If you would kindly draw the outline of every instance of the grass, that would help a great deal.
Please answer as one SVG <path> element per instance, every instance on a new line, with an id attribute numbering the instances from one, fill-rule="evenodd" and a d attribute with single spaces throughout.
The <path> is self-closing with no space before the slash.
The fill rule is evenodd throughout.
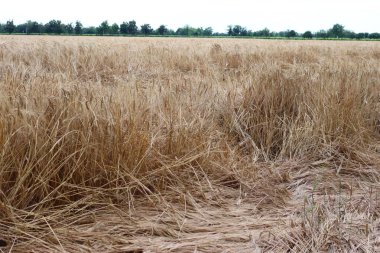
<path id="1" fill-rule="evenodd" d="M 0 246 L 3 251 L 22 252 L 75 252 L 80 251 L 103 252 L 174 252 L 214 252 L 263 250 L 270 252 L 374 252 L 379 250 L 380 119 L 380 44 L 368 42 L 311 41 L 285 41 L 154 38 L 3 36 L 0 41 Z"/>

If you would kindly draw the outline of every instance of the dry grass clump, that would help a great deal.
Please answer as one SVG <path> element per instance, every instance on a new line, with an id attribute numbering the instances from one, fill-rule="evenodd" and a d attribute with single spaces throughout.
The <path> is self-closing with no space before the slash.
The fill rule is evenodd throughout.
<path id="1" fill-rule="evenodd" d="M 359 149 L 366 149 L 373 139 L 378 137 L 378 117 L 379 85 L 372 83 L 368 85 L 366 77 L 358 73 L 358 69 L 350 68 L 337 70 L 331 79 L 317 76 L 321 74 L 319 67 L 310 67 L 307 71 L 303 71 L 300 65 L 298 69 L 284 70 L 281 66 L 271 65 L 263 67 L 262 71 L 267 75 L 260 75 L 251 81 L 256 84 L 244 87 L 240 98 L 236 99 L 228 107 L 234 109 L 225 116 L 227 121 L 240 142 L 244 142 L 255 151 L 262 154 L 264 158 L 271 159 L 279 157 L 300 157 L 308 155 L 310 159 L 327 158 L 332 154 L 324 154 L 333 147 L 336 152 L 343 155 L 349 155 Z"/>
<path id="2" fill-rule="evenodd" d="M 93 251 L 97 252 L 204 251 L 211 252 L 229 250 L 251 252 L 260 248 L 265 251 L 284 252 L 356 251 L 373 252 L 379 248 L 379 195 L 380 168 L 380 80 L 379 45 L 369 42 L 318 42 L 187 39 L 16 37 L 7 36 L 0 39 L 0 248 L 15 251 Z"/>

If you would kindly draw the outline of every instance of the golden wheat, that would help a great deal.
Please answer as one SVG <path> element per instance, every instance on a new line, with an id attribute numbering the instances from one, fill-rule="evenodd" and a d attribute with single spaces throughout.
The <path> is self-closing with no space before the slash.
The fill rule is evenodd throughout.
<path id="1" fill-rule="evenodd" d="M 374 252 L 380 249 L 380 181 L 380 44 L 375 42 L 279 41 L 224 39 L 197 39 L 1 36 L 0 41 L 0 248 L 17 252 L 82 252 L 163 252 L 218 251 L 249 252 L 260 250 L 278 252 L 354 252 Z"/>

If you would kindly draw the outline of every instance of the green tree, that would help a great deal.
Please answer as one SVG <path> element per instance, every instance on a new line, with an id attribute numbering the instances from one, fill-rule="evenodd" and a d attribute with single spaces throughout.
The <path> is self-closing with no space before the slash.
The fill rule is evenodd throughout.
<path id="1" fill-rule="evenodd" d="M 264 28 L 263 30 L 256 31 L 252 33 L 253 36 L 258 37 L 269 37 L 270 35 L 270 30 L 268 28 Z"/>
<path id="2" fill-rule="evenodd" d="M 41 25 L 34 21 L 29 21 L 31 20 L 27 21 L 26 32 L 28 34 L 33 34 L 40 33 L 42 32 L 42 28 Z"/>
<path id="3" fill-rule="evenodd" d="M 297 33 L 293 30 L 288 30 L 286 34 L 286 37 L 291 38 L 292 37 L 296 37 L 297 35 Z"/>
<path id="4" fill-rule="evenodd" d="M 128 32 L 128 23 L 127 22 L 123 22 L 120 26 L 120 33 L 123 34 L 127 34 Z"/>
<path id="5" fill-rule="evenodd" d="M 246 28 L 239 25 L 233 25 L 235 26 L 229 25 L 227 28 L 227 34 L 230 36 L 247 36 L 248 34 L 248 30 Z"/>
<path id="6" fill-rule="evenodd" d="M 119 32 L 119 25 L 115 23 L 113 24 L 112 25 L 110 29 L 110 33 L 113 34 L 118 34 Z"/>
<path id="7" fill-rule="evenodd" d="M 110 31 L 110 27 L 108 23 L 108 21 L 103 21 L 100 25 L 96 30 L 97 34 L 101 35 L 108 34 Z"/>
<path id="8" fill-rule="evenodd" d="M 128 22 L 123 22 L 120 26 L 120 33 L 123 34 L 127 34 L 134 35 L 138 33 L 138 28 L 136 24 L 136 21 L 133 20 Z"/>
<path id="9" fill-rule="evenodd" d="M 247 36 L 248 34 L 248 32 L 246 28 L 244 27 L 242 27 L 240 32 L 240 36 Z"/>
<path id="10" fill-rule="evenodd" d="M 328 33 L 324 30 L 322 30 L 318 31 L 315 35 L 315 37 L 320 38 L 327 38 L 328 37 Z"/>
<path id="11" fill-rule="evenodd" d="M 196 36 L 203 35 L 204 30 L 202 29 L 204 28 L 195 28 L 188 25 L 185 26 L 181 28 L 178 28 L 176 32 L 177 35 L 186 36 Z M 166 31 L 165 34 L 169 33 L 169 31 Z"/>
<path id="12" fill-rule="evenodd" d="M 97 30 L 97 28 L 93 26 L 89 26 L 91 27 L 83 27 L 82 32 L 84 34 L 96 34 Z"/>
<path id="13" fill-rule="evenodd" d="M 233 36 L 237 36 L 241 35 L 241 33 L 243 29 L 244 28 L 239 25 L 236 25 L 232 28 Z"/>
<path id="14" fill-rule="evenodd" d="M 14 32 L 16 27 L 14 24 L 13 20 L 9 21 L 7 21 L 4 27 L 4 31 L 10 34 Z"/>
<path id="15" fill-rule="evenodd" d="M 45 31 L 48 33 L 61 34 L 63 31 L 63 25 L 60 20 L 52 20 L 45 24 Z"/>
<path id="16" fill-rule="evenodd" d="M 153 30 L 149 24 L 145 24 L 141 26 L 141 33 L 145 35 L 148 35 L 152 33 L 153 31 Z"/>
<path id="17" fill-rule="evenodd" d="M 313 33 L 312 35 L 311 31 L 307 31 L 301 36 L 306 39 L 310 39 L 313 38 Z"/>
<path id="18" fill-rule="evenodd" d="M 231 25 L 229 25 L 227 29 L 227 33 L 229 36 L 233 36 L 233 26 Z"/>
<path id="19" fill-rule="evenodd" d="M 192 36 L 199 36 L 203 35 L 203 28 L 201 27 L 199 28 L 195 28 L 192 34 Z"/>
<path id="20" fill-rule="evenodd" d="M 204 29 L 203 34 L 205 36 L 212 36 L 213 35 L 213 31 L 212 27 L 208 27 Z"/>
<path id="21" fill-rule="evenodd" d="M 369 34 L 367 33 L 357 33 L 355 37 L 357 39 L 364 39 L 369 37 Z"/>
<path id="22" fill-rule="evenodd" d="M 191 34 L 191 30 L 193 29 L 189 26 L 187 25 L 183 27 L 177 29 L 176 33 L 177 35 L 186 36 L 190 36 Z"/>
<path id="23" fill-rule="evenodd" d="M 345 30 L 344 31 L 344 26 L 339 24 L 335 24 L 328 32 L 328 35 L 331 37 L 338 38 L 342 38 L 344 34 Z"/>
<path id="24" fill-rule="evenodd" d="M 380 39 L 380 33 L 373 33 L 369 34 L 368 38 L 373 39 Z"/>
<path id="25" fill-rule="evenodd" d="M 345 38 L 355 39 L 356 35 L 356 33 L 352 31 L 346 30 L 345 29 L 343 36 Z"/>
<path id="26" fill-rule="evenodd" d="M 65 29 L 68 34 L 73 34 L 74 32 L 74 28 L 72 24 L 73 23 L 70 23 L 65 25 Z"/>
<path id="27" fill-rule="evenodd" d="M 136 21 L 133 20 L 128 22 L 127 33 L 133 35 L 137 34 L 138 30 L 138 28 L 136 24 Z"/>
<path id="28" fill-rule="evenodd" d="M 81 35 L 82 31 L 83 26 L 81 22 L 77 21 L 76 20 L 75 29 L 74 27 L 75 34 L 79 35 L 80 33 Z"/>
<path id="29" fill-rule="evenodd" d="M 13 33 L 27 33 L 27 23 L 23 23 L 21 24 L 15 25 L 15 29 L 14 29 Z"/>
<path id="30" fill-rule="evenodd" d="M 157 29 L 157 33 L 161 35 L 163 35 L 167 33 L 168 31 L 167 27 L 164 25 L 159 25 L 161 26 Z"/>

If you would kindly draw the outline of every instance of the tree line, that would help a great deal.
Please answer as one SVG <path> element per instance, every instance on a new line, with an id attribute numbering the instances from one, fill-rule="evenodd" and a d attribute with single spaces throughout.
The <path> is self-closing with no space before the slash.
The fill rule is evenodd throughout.
<path id="1" fill-rule="evenodd" d="M 200 27 L 197 28 L 186 25 L 175 30 L 169 28 L 165 25 L 160 25 L 157 29 L 152 28 L 150 24 L 143 24 L 138 26 L 135 20 L 133 20 L 119 24 L 115 23 L 109 25 L 108 21 L 104 21 L 97 27 L 94 26 L 84 27 L 80 21 L 73 23 L 64 24 L 59 20 L 52 20 L 45 24 L 39 23 L 35 21 L 29 21 L 17 25 L 11 20 L 4 23 L 0 23 L 0 33 L 7 34 L 17 33 L 18 34 L 52 34 L 83 35 L 108 35 L 151 36 L 155 35 L 164 36 L 187 36 L 191 37 L 202 36 L 226 36 L 257 37 L 274 38 L 278 37 L 295 38 L 306 38 L 304 39 L 320 38 L 324 39 L 333 38 L 362 39 L 380 39 L 380 33 L 356 33 L 346 29 L 340 24 L 336 24 L 331 28 L 327 30 L 321 30 L 317 32 L 306 31 L 300 34 L 294 30 L 289 30 L 277 32 L 271 31 L 267 28 L 257 31 L 253 31 L 239 25 L 231 25 L 227 27 L 226 32 L 222 33 L 214 32 L 211 26 L 206 28 Z"/>

